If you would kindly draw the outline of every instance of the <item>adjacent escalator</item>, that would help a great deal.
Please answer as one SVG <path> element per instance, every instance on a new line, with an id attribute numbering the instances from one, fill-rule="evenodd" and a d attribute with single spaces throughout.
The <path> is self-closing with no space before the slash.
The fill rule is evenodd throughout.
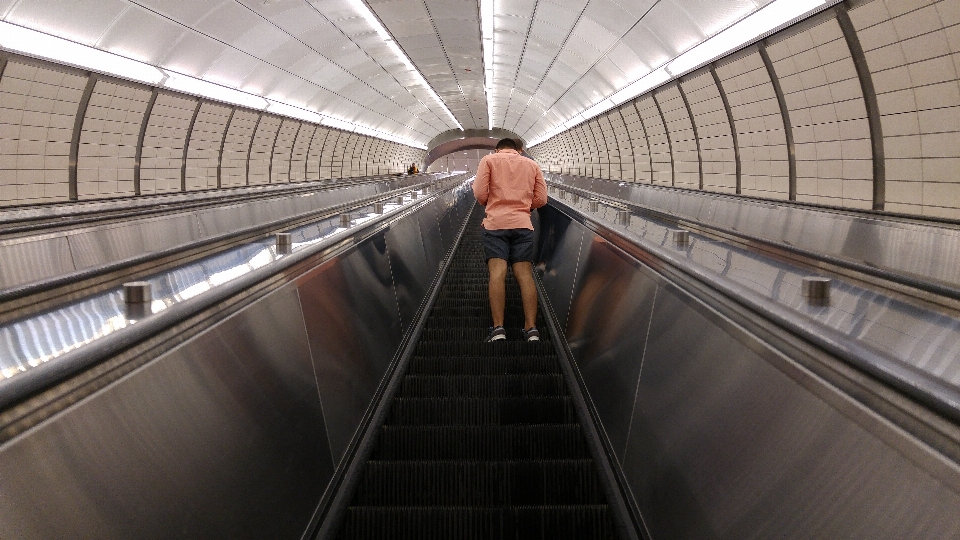
<path id="1" fill-rule="evenodd" d="M 346 539 L 495 539 L 508 538 L 595 539 L 617 537 L 614 519 L 560 369 L 559 361 L 542 323 L 543 342 L 520 342 L 522 316 L 519 287 L 510 275 L 507 284 L 507 314 L 508 342 L 481 343 L 489 322 L 486 269 L 478 230 L 482 212 L 476 209 L 468 226 L 384 424 L 379 429 L 377 445 L 365 466 L 337 538 Z"/>

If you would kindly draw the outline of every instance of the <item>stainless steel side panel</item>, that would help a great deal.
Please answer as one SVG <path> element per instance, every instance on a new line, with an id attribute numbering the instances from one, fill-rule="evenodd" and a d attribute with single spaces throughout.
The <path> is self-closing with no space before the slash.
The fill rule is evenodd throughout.
<path id="1" fill-rule="evenodd" d="M 0 284 L 12 284 L 23 283 L 55 276 L 74 271 L 74 266 L 69 244 L 65 237 L 47 237 L 25 242 L 7 242 L 0 244 Z"/>
<path id="2" fill-rule="evenodd" d="M 894 539 L 907 538 L 960 538 L 960 467 L 843 394 L 639 263 L 624 257 L 558 211 L 542 210 L 544 285 L 554 307 L 569 302 L 570 288 L 558 284 L 575 283 L 566 332 L 575 360 L 640 511 L 653 539 L 816 538 Z M 581 251 L 557 248 L 569 236 L 583 235 L 593 243 Z"/>
<path id="3" fill-rule="evenodd" d="M 657 285 L 651 273 L 600 238 L 594 236 L 588 250 L 579 257 L 584 267 L 582 278 L 576 283 L 565 333 L 571 350 L 588 387 L 598 391 L 591 393 L 591 398 L 618 459 L 623 460 L 636 390 L 648 337 L 649 324 L 656 297 Z"/>
<path id="4" fill-rule="evenodd" d="M 585 227 L 566 218 L 550 205 L 538 210 L 541 222 L 539 234 L 537 267 L 542 271 L 542 281 L 561 327 L 566 327 L 573 287 L 577 279 L 581 254 L 585 243 L 591 239 L 584 239 Z"/>
<path id="5" fill-rule="evenodd" d="M 427 265 L 418 214 L 413 214 L 278 290 L 258 300 L 190 340 L 0 447 L 0 538 L 35 539 L 66 538 L 128 539 L 176 538 L 299 539 L 303 535 L 345 451 L 401 343 L 402 337 L 439 267 Z M 437 234 L 437 218 L 429 212 L 424 222 L 429 237 Z M 472 203 L 461 190 L 456 208 Z"/>
<path id="6" fill-rule="evenodd" d="M 811 251 L 960 287 L 960 265 L 954 264 L 960 255 L 960 230 L 955 226 L 892 219 L 881 216 L 851 214 L 841 210 L 813 208 L 714 193 L 700 192 L 634 183 L 554 175 L 550 175 L 552 182 L 581 188 L 649 207 L 687 219 Z"/>
<path id="7" fill-rule="evenodd" d="M 408 330 L 430 285 L 427 279 L 427 262 L 422 243 L 419 223 L 415 217 L 396 224 L 386 232 L 386 240 L 399 308 L 401 326 L 404 333 Z"/>
<path id="8" fill-rule="evenodd" d="M 25 539 L 76 538 L 298 538 L 333 470 L 305 332 L 295 288 L 287 286 L 9 444 L 0 450 L 0 537 Z"/>

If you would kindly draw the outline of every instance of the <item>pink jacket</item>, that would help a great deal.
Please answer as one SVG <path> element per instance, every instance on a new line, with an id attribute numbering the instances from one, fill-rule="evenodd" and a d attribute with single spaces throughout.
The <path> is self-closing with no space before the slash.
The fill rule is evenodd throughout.
<path id="1" fill-rule="evenodd" d="M 547 201 L 547 190 L 542 171 L 536 162 L 511 149 L 504 149 L 499 152 L 485 156 L 481 159 L 476 178 L 473 184 L 473 191 L 478 202 L 486 207 L 486 217 L 481 225 L 488 230 L 515 229 L 523 228 L 533 230 L 530 214 L 531 210 L 544 206 Z"/>

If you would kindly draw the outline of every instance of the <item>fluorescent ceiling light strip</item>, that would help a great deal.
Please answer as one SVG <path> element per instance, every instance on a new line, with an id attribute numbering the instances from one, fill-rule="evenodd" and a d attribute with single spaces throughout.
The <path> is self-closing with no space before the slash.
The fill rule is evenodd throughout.
<path id="1" fill-rule="evenodd" d="M 611 106 L 600 111 L 596 104 L 574 118 L 582 115 L 583 119 L 569 127 L 573 127 L 598 115 L 609 109 L 642 95 L 669 81 L 726 55 L 768 33 L 796 20 L 811 14 L 838 0 L 777 0 L 756 11 L 706 40 L 688 50 L 659 68 L 622 88 L 608 98 Z M 570 120 L 550 129 L 530 143 L 531 148 L 569 128 L 563 128 Z"/>
<path id="2" fill-rule="evenodd" d="M 480 0 L 480 10 L 483 56 L 485 76 L 485 91 L 487 103 L 488 127 L 492 130 L 494 126 L 493 107 L 493 83 L 495 79 L 494 66 L 494 0 Z"/>
<path id="3" fill-rule="evenodd" d="M 148 64 L 31 29 L 5 22 L 0 21 L 0 47 L 6 50 L 59 63 L 115 76 L 151 85 L 157 85 L 163 80 L 164 74 L 157 68 Z"/>
<path id="4" fill-rule="evenodd" d="M 433 89 L 403 50 L 402 50 L 371 9 L 363 0 L 346 0 L 353 8 L 376 32 L 394 54 L 400 60 L 447 114 L 451 121 L 462 131 L 464 128 L 459 122 L 440 97 Z"/>
<path id="5" fill-rule="evenodd" d="M 268 100 L 253 94 L 154 66 L 116 54 L 47 34 L 39 31 L 0 21 L 0 48 L 13 52 L 129 80 L 257 110 L 267 110 L 273 113 L 315 123 L 331 125 L 330 117 L 299 107 L 274 100 Z M 338 119 L 336 127 L 347 130 L 361 132 L 417 148 L 426 149 L 424 144 L 348 121 Z"/>

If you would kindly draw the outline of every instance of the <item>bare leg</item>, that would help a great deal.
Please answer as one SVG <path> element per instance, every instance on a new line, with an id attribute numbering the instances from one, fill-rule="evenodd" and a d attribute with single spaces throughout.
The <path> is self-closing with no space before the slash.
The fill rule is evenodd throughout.
<path id="1" fill-rule="evenodd" d="M 517 262 L 512 265 L 514 276 L 520 286 L 525 323 L 523 329 L 528 330 L 536 325 L 537 309 L 537 293 L 535 284 L 532 273 L 532 262 Z"/>
<path id="2" fill-rule="evenodd" d="M 503 326 L 504 322 L 505 300 L 505 281 L 507 269 L 507 261 L 502 259 L 494 258 L 488 259 L 489 281 L 489 293 L 490 305 L 493 322 L 493 327 Z"/>

